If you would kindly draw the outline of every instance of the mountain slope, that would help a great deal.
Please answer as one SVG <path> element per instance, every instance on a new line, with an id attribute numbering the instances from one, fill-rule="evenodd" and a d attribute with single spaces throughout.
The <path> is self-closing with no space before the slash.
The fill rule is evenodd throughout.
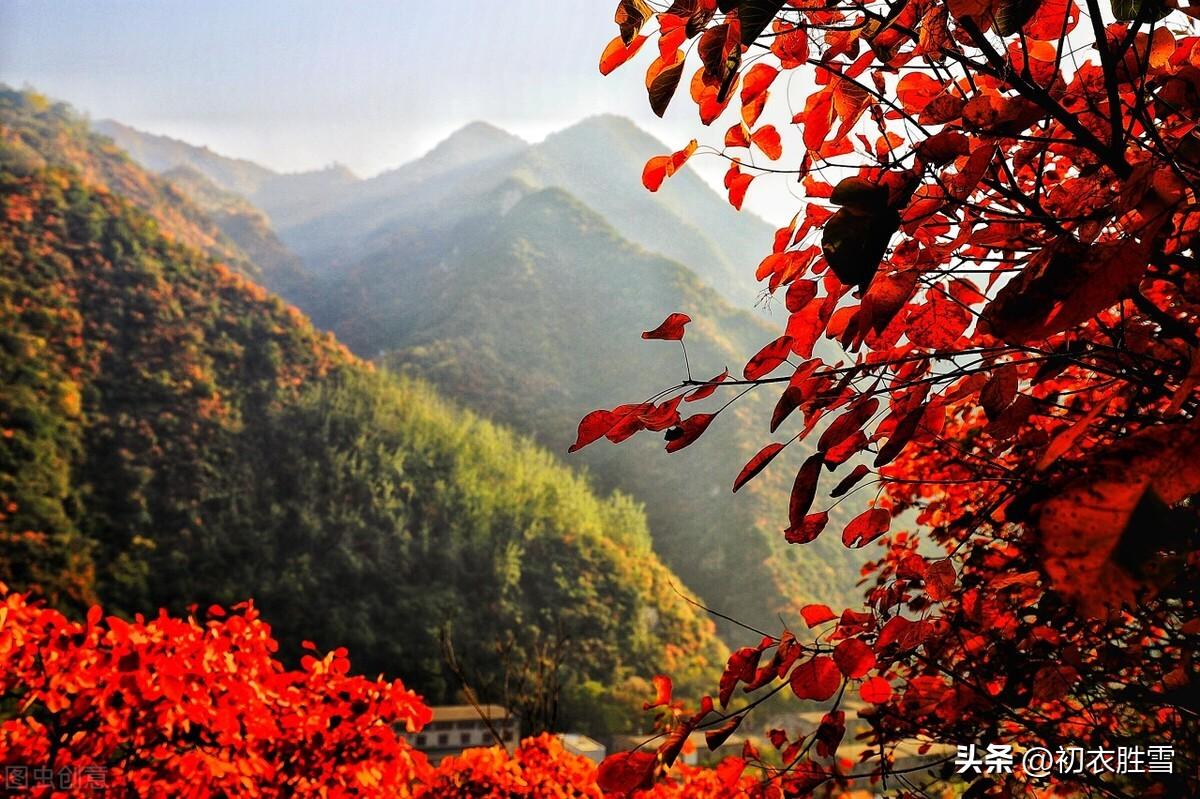
<path id="1" fill-rule="evenodd" d="M 679 580 L 654 557 L 641 509 L 621 494 L 602 499 L 555 458 L 527 440 L 443 402 L 426 386 L 372 371 L 286 305 L 240 275 L 161 235 L 158 223 L 72 169 L 13 169 L 8 139 L 0 143 L 0 369 L 6 390 L 0 398 L 0 579 L 19 589 L 39 584 L 62 604 L 81 606 L 96 595 L 128 614 L 209 602 L 228 604 L 253 596 L 293 656 L 302 639 L 349 647 L 362 668 L 400 675 L 434 702 L 453 699 L 458 687 L 441 666 L 440 637 L 446 631 L 482 696 L 536 709 L 536 697 L 502 692 L 534 659 L 553 653 L 567 691 L 567 718 L 584 712 L 573 696 L 626 704 L 641 692 L 627 682 L 666 669 L 694 688 L 707 683 L 722 653 L 711 626 L 672 589 Z M 611 692 L 606 700 L 590 693 L 597 682 Z"/>
<path id="2" fill-rule="evenodd" d="M 261 283 L 275 292 L 288 296 L 301 292 L 309 283 L 310 277 L 302 261 L 279 240 L 265 214 L 240 195 L 222 189 L 193 167 L 178 166 L 161 173 L 162 177 L 190 199 L 257 268 L 257 276 Z"/>
<path id="3" fill-rule="evenodd" d="M 248 160 L 225 157 L 211 151 L 205 147 L 198 147 L 170 137 L 143 132 L 110 119 L 93 122 L 92 129 L 111 139 L 133 159 L 148 169 L 160 173 L 185 165 L 204 175 L 219 186 L 245 196 L 250 196 L 275 175 L 273 171 Z"/>
<path id="4" fill-rule="evenodd" d="M 309 304 L 316 323 L 332 330 L 356 352 L 375 355 L 391 367 L 420 375 L 471 407 L 530 434 L 552 450 L 563 453 L 574 438 L 576 423 L 586 412 L 650 394 L 684 375 L 681 351 L 675 344 L 640 341 L 637 332 L 654 325 L 669 311 L 684 311 L 697 320 L 687 335 L 693 373 L 702 378 L 738 364 L 771 335 L 758 318 L 732 308 L 684 267 L 626 242 L 593 211 L 560 189 L 536 189 L 512 180 L 473 208 L 460 224 L 429 224 L 329 278 Z M 782 463 L 735 496 L 728 490 L 734 475 L 762 442 L 745 429 L 763 416 L 762 404 L 776 398 L 751 396 L 731 408 L 696 446 L 669 457 L 653 437 L 612 447 L 602 442 L 571 458 L 586 464 L 600 489 L 621 488 L 645 503 L 656 550 L 713 608 L 756 626 L 776 626 L 779 612 L 792 616 L 800 603 L 839 600 L 847 594 L 856 568 L 840 542 L 824 538 L 805 548 L 790 547 L 782 540 L 780 515 L 786 506 L 787 468 Z M 723 623 L 723 634 L 739 636 L 737 628 Z"/>
<path id="5" fill-rule="evenodd" d="M 515 175 L 533 177 L 538 185 L 562 187 L 611 222 L 625 239 L 684 264 L 738 307 L 750 308 L 760 289 L 753 279 L 753 269 L 762 252 L 770 246 L 774 229 L 752 213 L 736 211 L 691 169 L 683 169 L 655 193 L 648 192 L 639 181 L 646 159 L 678 149 L 655 139 L 627 118 L 609 115 L 588 118 L 549 137 L 528 151 L 515 169 Z"/>

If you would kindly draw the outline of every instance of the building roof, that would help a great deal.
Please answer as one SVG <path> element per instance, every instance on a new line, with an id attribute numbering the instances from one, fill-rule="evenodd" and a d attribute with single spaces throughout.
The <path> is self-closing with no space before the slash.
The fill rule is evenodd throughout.
<path id="1" fill-rule="evenodd" d="M 602 751 L 606 748 L 597 741 L 587 736 L 581 734 L 567 733 L 561 733 L 557 736 L 563 741 L 564 745 L 571 746 L 582 751 Z"/>
<path id="2" fill-rule="evenodd" d="M 439 706 L 431 707 L 433 722 L 445 721 L 482 721 L 481 714 L 489 720 L 507 720 L 511 718 L 509 711 L 502 706 L 490 704 L 477 706 L 465 705 Z"/>
<path id="3" fill-rule="evenodd" d="M 662 734 L 620 734 L 612 736 L 614 750 L 628 750 L 636 748 L 649 748 L 649 751 L 655 751 L 665 738 Z M 688 740 L 699 751 L 708 751 L 707 739 L 704 731 L 696 730 L 689 735 Z M 748 736 L 735 734 L 728 737 L 717 749 L 721 750 L 736 747 L 742 747 Z"/>

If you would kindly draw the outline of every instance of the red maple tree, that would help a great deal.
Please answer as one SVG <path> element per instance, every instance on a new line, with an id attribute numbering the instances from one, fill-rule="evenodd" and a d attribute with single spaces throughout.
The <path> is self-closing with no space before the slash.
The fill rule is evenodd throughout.
<path id="1" fill-rule="evenodd" d="M 1200 633 L 1200 517 L 1197 513 L 1200 356 L 1200 38 L 1187 33 L 1196 9 L 1161 0 L 955 0 L 679 0 L 657 10 L 642 0 L 621 0 L 615 17 L 620 30 L 601 57 L 601 73 L 616 69 L 656 36 L 646 80 L 651 108 L 662 116 L 685 76 L 702 124 L 732 121 L 719 147 L 689 145 L 647 162 L 642 181 L 654 192 L 698 152 L 726 159 L 729 202 L 739 209 L 752 183 L 780 173 L 800 183 L 806 199 L 757 267 L 765 295 L 787 307 L 786 328 L 747 362 L 741 375 L 681 381 L 642 401 L 594 412 L 582 420 L 574 450 L 605 437 L 616 443 L 642 431 L 664 433 L 668 452 L 692 445 L 739 398 L 752 391 L 778 397 L 760 451 L 732 481 L 735 491 L 765 468 L 794 468 L 797 473 L 782 535 L 799 546 L 827 533 L 832 508 L 852 496 L 866 509 L 839 527 L 846 547 L 874 546 L 863 610 L 804 609 L 805 632 L 785 629 L 733 654 L 714 703 L 677 713 L 657 753 L 616 756 L 603 769 L 605 786 L 620 791 L 652 779 L 688 730 L 735 728 L 764 695 L 788 689 L 799 698 L 833 703 L 819 728 L 773 733 L 785 765 L 764 767 L 771 790 L 802 797 L 866 772 L 904 791 L 904 775 L 892 773 L 891 755 L 898 742 L 1015 744 L 1018 756 L 1012 773 L 966 774 L 970 796 L 1016 796 L 1039 792 L 1119 797 L 1200 795 L 1200 670 L 1194 656 Z M 1117 773 L 1117 767 L 1038 775 L 1021 767 L 1022 748 L 1106 750 L 1150 745 L 1173 747 L 1171 773 Z M 863 762 L 849 769 L 834 756 L 846 729 L 841 707 L 848 693 L 858 693 L 872 734 Z M 674 314 L 644 338 L 683 339 L 688 317 Z M 760 123 L 782 107 L 794 112 L 790 127 Z M 811 444 L 802 463 L 784 464 L 800 442 Z M 755 696 L 731 708 L 736 688 Z M 687 413 L 708 397 L 716 408 Z"/>

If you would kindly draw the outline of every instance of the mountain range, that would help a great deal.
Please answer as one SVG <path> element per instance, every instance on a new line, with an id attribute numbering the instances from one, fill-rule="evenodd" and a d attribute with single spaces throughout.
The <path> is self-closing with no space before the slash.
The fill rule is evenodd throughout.
<path id="1" fill-rule="evenodd" d="M 242 184 L 247 200 L 263 208 L 280 240 L 304 262 L 305 281 L 268 284 L 361 356 L 434 383 L 445 395 L 562 453 L 573 440 L 576 422 L 589 411 L 647 397 L 683 377 L 688 367 L 675 344 L 641 341 L 638 334 L 677 310 L 695 319 L 686 337 L 693 376 L 705 378 L 738 365 L 775 335 L 764 311 L 752 310 L 756 292 L 751 266 L 770 245 L 772 228 L 754 216 L 736 213 L 696 175 L 685 169 L 652 195 L 638 180 L 646 157 L 670 150 L 623 118 L 599 115 L 532 144 L 486 123 L 469 124 L 411 163 L 362 181 L 342 174 L 305 205 L 265 190 L 289 182 L 316 184 L 332 171 L 284 176 L 178 142 L 109 123 L 97 125 L 148 166 L 168 174 L 186 166 L 232 193 Z M 768 437 L 749 432 L 776 399 L 759 391 L 732 405 L 697 445 L 668 457 L 653 439 L 592 446 L 568 461 L 585 467 L 599 491 L 622 490 L 644 503 L 656 552 L 715 610 L 752 626 L 772 628 L 808 601 L 840 602 L 850 595 L 857 565 L 838 541 L 824 538 L 804 547 L 789 546 L 781 537 L 791 475 L 782 461 L 737 495 L 730 493 L 732 478 Z M 730 642 L 745 636 L 735 623 L 721 621 L 720 630 Z"/>

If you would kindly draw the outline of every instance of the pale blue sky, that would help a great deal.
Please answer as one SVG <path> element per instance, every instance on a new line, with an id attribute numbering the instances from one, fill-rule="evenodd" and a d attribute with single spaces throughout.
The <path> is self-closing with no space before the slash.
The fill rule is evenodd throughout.
<path id="1" fill-rule="evenodd" d="M 0 82 L 20 87 L 28 84 L 97 118 L 110 117 L 139 128 L 176 137 L 282 170 L 303 170 L 341 161 L 363 176 L 393 167 L 422 153 L 454 129 L 474 119 L 484 119 L 533 140 L 591 114 L 608 111 L 625 114 L 673 147 L 695 136 L 718 142 L 725 126 L 704 136 L 689 98 L 681 96 L 662 121 L 653 116 L 646 105 L 643 77 L 650 53 L 604 79 L 597 71 L 598 54 L 616 30 L 612 22 L 614 0 L 459 0 L 455 2 L 288 0 L 213 0 L 134 2 L 127 0 L 1 0 L 0 5 Z M 773 200 L 752 191 L 749 206 L 779 220 L 787 195 Z M 714 162 L 701 170 L 713 181 L 721 168 Z"/>

